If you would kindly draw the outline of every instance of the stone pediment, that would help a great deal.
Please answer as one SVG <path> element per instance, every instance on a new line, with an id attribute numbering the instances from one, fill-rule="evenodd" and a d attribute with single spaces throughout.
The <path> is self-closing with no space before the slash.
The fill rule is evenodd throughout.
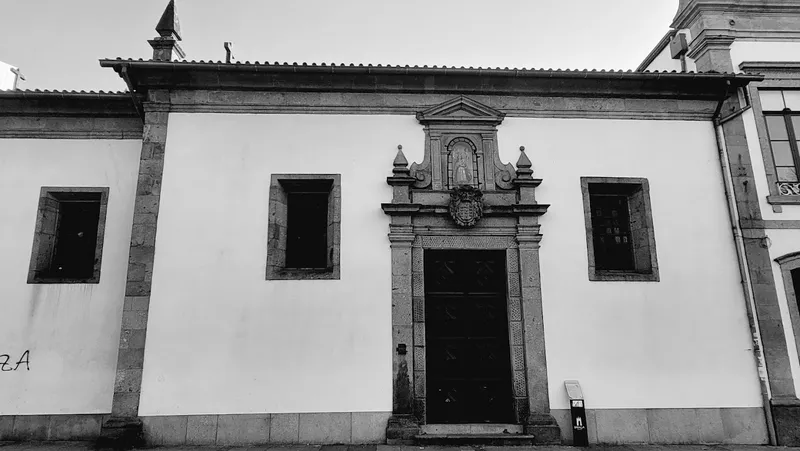
<path id="1" fill-rule="evenodd" d="M 497 110 L 464 96 L 460 96 L 453 99 L 420 112 L 416 115 L 419 122 L 423 124 L 440 123 L 450 123 L 448 122 L 483 124 L 495 126 L 500 124 L 503 121 L 505 114 Z"/>

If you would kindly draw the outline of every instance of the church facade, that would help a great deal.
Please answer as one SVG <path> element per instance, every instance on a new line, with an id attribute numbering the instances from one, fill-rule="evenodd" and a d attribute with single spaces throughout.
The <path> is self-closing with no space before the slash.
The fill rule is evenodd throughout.
<path id="1" fill-rule="evenodd" d="M 222 445 L 280 443 L 434 443 L 451 438 L 533 444 L 572 443 L 574 422 L 565 383 L 581 387 L 587 415 L 579 421 L 591 443 L 797 443 L 795 324 L 800 324 L 794 295 L 793 202 L 790 159 L 796 157 L 789 62 L 774 80 L 767 63 L 720 71 L 723 38 L 708 38 L 715 17 L 737 10 L 735 21 L 762 30 L 743 18 L 775 15 L 729 2 L 683 1 L 674 28 L 638 71 L 576 71 L 184 61 L 173 2 L 158 23 L 152 60 L 108 59 L 99 64 L 119 74 L 129 88 L 126 93 L 0 92 L 0 184 L 12 195 L 0 216 L 2 306 L 5 326 L 0 331 L 0 440 L 123 440 L 154 445 Z M 774 37 L 733 29 L 746 48 Z M 791 150 L 768 169 L 754 157 Z M 777 123 L 784 119 L 785 135 L 758 132 Z"/>

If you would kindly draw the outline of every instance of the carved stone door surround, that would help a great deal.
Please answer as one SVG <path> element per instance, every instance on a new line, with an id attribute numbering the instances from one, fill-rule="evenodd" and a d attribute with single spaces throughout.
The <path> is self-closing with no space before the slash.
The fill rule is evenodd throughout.
<path id="1" fill-rule="evenodd" d="M 506 252 L 507 302 L 515 416 L 516 422 L 525 426 L 525 432 L 535 434 L 537 443 L 560 443 L 560 431 L 550 415 L 540 284 L 539 245 L 542 237 L 539 231 L 538 217 L 545 213 L 548 207 L 535 201 L 535 189 L 542 181 L 533 177 L 532 166 L 522 147 L 517 169 L 500 161 L 497 150 L 497 126 L 503 121 L 503 113 L 462 96 L 418 113 L 417 118 L 425 128 L 426 141 L 423 162 L 409 166 L 400 145 L 392 174 L 386 182 L 393 187 L 393 202 L 382 204 L 382 208 L 391 218 L 389 235 L 392 263 L 393 403 L 393 414 L 387 429 L 387 442 L 392 443 L 410 443 L 419 432 L 419 425 L 426 423 L 426 377 L 424 251 L 434 249 L 501 250 Z M 482 217 L 474 227 L 460 227 L 450 216 L 449 204 L 453 190 L 465 184 L 482 191 Z"/>

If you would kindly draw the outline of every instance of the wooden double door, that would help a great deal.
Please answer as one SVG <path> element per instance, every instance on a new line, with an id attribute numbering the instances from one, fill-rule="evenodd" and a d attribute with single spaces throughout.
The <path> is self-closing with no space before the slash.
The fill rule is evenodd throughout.
<path id="1" fill-rule="evenodd" d="M 428 423 L 512 423 L 514 418 L 506 294 L 506 251 L 451 251 L 425 250 L 425 319 L 426 341 L 426 414 Z"/>

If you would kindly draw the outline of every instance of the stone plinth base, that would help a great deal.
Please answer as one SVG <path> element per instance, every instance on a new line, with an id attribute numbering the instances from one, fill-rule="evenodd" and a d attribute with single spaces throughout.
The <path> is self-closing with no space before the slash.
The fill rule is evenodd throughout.
<path id="1" fill-rule="evenodd" d="M 390 445 L 405 444 L 413 444 L 416 436 L 420 434 L 420 425 L 412 415 L 393 415 L 388 421 L 386 433 L 386 443 Z"/>
<path id="2" fill-rule="evenodd" d="M 128 449 L 143 447 L 145 444 L 142 421 L 136 417 L 112 417 L 103 424 L 100 436 L 97 441 L 97 448 Z"/>

